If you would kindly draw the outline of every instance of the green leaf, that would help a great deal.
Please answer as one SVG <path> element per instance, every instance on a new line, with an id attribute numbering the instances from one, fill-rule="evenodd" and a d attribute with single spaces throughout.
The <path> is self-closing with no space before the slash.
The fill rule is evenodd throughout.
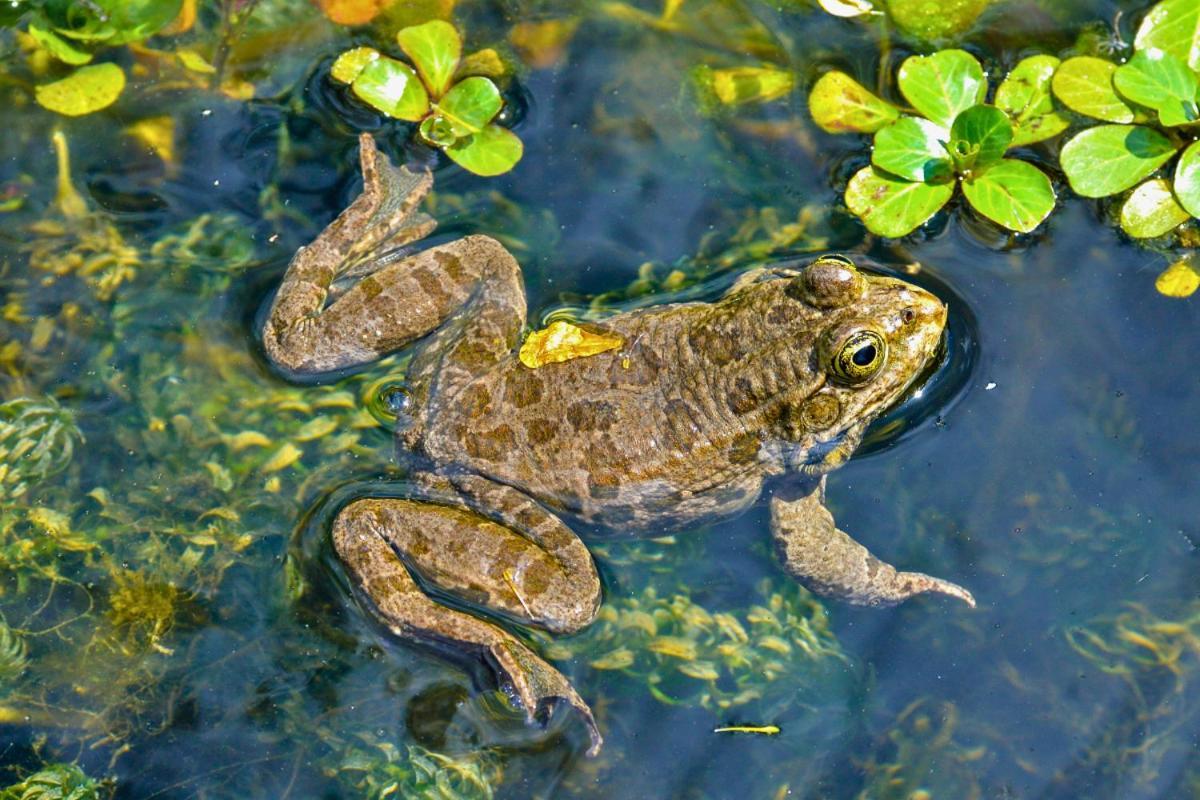
<path id="1" fill-rule="evenodd" d="M 1200 4 L 1193 0 L 1164 0 L 1153 6 L 1142 22 L 1135 37 L 1135 49 L 1140 50 L 1154 48 L 1161 49 L 1186 62 L 1193 70 L 1200 71 Z"/>
<path id="2" fill-rule="evenodd" d="M 873 144 L 872 163 L 881 170 L 907 180 L 931 183 L 944 182 L 953 176 L 953 165 L 947 153 L 945 145 L 949 138 L 949 131 L 927 120 L 906 116 L 879 130 L 875 135 Z"/>
<path id="3" fill-rule="evenodd" d="M 1164 179 L 1159 178 L 1144 182 L 1133 191 L 1122 206 L 1120 213 L 1120 225 L 1125 232 L 1134 238 L 1151 238 L 1163 235 L 1189 219 L 1189 213 L 1180 206 L 1174 195 L 1168 182 Z"/>
<path id="4" fill-rule="evenodd" d="M 100 110 L 112 104 L 122 92 L 126 82 L 124 73 L 116 64 L 104 63 L 82 67 L 63 79 L 35 87 L 35 97 L 38 103 L 49 110 L 68 116 L 80 116 Z"/>
<path id="5" fill-rule="evenodd" d="M 934 3 L 927 0 L 888 0 L 887 7 L 889 14 L 898 26 L 908 34 L 927 40 L 939 39 L 957 35 L 967 31 L 989 4 L 991 0 L 938 0 Z"/>
<path id="6" fill-rule="evenodd" d="M 1156 130 L 1144 126 L 1102 125 L 1085 130 L 1072 138 L 1062 147 L 1060 163 L 1074 191 L 1083 197 L 1103 197 L 1124 191 L 1146 178 L 1171 157 L 1178 147 Z"/>
<path id="7" fill-rule="evenodd" d="M 1115 88 L 1125 97 L 1137 103 L 1154 109 L 1158 112 L 1160 121 L 1165 127 L 1187 124 L 1200 119 L 1200 109 L 1197 104 L 1197 95 L 1200 90 L 1200 82 L 1184 61 L 1156 47 L 1138 52 L 1124 65 L 1116 69 L 1113 80 Z"/>
<path id="8" fill-rule="evenodd" d="M 1010 147 L 1024 146 L 1056 136 L 1069 126 L 1068 120 L 1055 112 L 1051 89 L 1051 81 L 1061 62 L 1058 58 L 1047 55 L 1035 55 L 1024 59 L 1016 65 L 997 89 L 993 104 L 1008 115 L 1014 127 L 1014 136 Z"/>
<path id="9" fill-rule="evenodd" d="M 445 149 L 447 155 L 466 170 L 481 176 L 490 177 L 510 171 L 523 156 L 523 143 L 512 131 L 497 125 L 489 125 L 480 132 L 459 140 L 453 145 Z"/>
<path id="10" fill-rule="evenodd" d="M 1004 159 L 962 184 L 964 195 L 973 208 L 987 218 L 1010 230 L 1027 233 L 1035 229 L 1053 210 L 1056 198 L 1050 179 L 1039 169 L 1031 164 L 1013 159 Z"/>
<path id="11" fill-rule="evenodd" d="M 440 20 L 433 20 L 423 24 L 402 29 L 397 34 L 399 45 L 416 67 L 433 98 L 440 98 L 448 89 L 461 57 L 461 40 L 453 25 Z"/>
<path id="12" fill-rule="evenodd" d="M 1193 142 L 1184 152 L 1176 166 L 1174 182 L 1174 190 L 1182 206 L 1194 217 L 1200 217 L 1200 142 Z"/>
<path id="13" fill-rule="evenodd" d="M 395 118 L 408 121 L 419 121 L 429 112 L 429 97 L 418 76 L 408 65 L 391 58 L 381 57 L 364 66 L 351 85 L 355 95 L 381 112 Z"/>
<path id="14" fill-rule="evenodd" d="M 875 95 L 843 72 L 835 71 L 823 74 L 813 87 L 808 100 L 810 112 L 817 125 L 827 132 L 834 133 L 851 132 L 874 133 L 899 117 L 900 113 L 898 108 Z"/>
<path id="15" fill-rule="evenodd" d="M 911 105 L 925 117 L 947 128 L 962 111 L 983 101 L 988 86 L 980 63 L 970 54 L 962 50 L 952 49 L 939 51 L 929 56 L 913 56 L 906 59 L 901 66 L 898 75 L 899 89 Z"/>
<path id="16" fill-rule="evenodd" d="M 971 164 L 959 173 L 969 170 L 977 173 L 1000 161 L 1013 139 L 1013 128 L 1006 114 L 996 107 L 984 105 L 976 105 L 964 111 L 956 117 L 951 128 L 951 151 L 952 157 L 959 148 L 959 143 L 966 143 L 974 153 Z"/>
<path id="17" fill-rule="evenodd" d="M 342 83 L 351 84 L 361 73 L 366 66 L 381 57 L 379 51 L 369 47 L 357 47 L 341 53 L 332 65 L 330 73 L 333 79 Z"/>
<path id="18" fill-rule="evenodd" d="M 485 128 L 498 113 L 503 103 L 499 90 L 490 79 L 482 77 L 469 77 L 458 83 L 440 99 L 435 108 L 452 126 L 457 137 L 478 132 Z"/>
<path id="19" fill-rule="evenodd" d="M 44 4 L 43 12 L 57 34 L 80 41 L 101 41 L 112 46 L 142 40 L 154 34 L 176 18 L 182 5 L 182 0 L 89 0 L 85 2 L 58 0 Z"/>
<path id="20" fill-rule="evenodd" d="M 714 69 L 706 65 L 700 65 L 691 71 L 690 77 L 701 97 L 702 104 L 712 110 L 719 106 L 732 106 L 750 103 L 766 103 L 789 94 L 794 87 L 794 76 L 791 72 L 772 67 L 738 67 Z"/>
<path id="21" fill-rule="evenodd" d="M 1115 64 L 1098 58 L 1085 56 L 1068 59 L 1060 65 L 1052 80 L 1053 94 L 1066 106 L 1077 113 L 1110 122 L 1128 123 L 1135 119 L 1135 110 L 1119 96 L 1113 87 L 1113 76 L 1117 68 Z"/>
<path id="22" fill-rule="evenodd" d="M 950 200 L 954 190 L 954 183 L 930 184 L 895 179 L 873 167 L 865 167 L 852 177 L 846 189 L 845 198 L 848 208 L 863 221 L 871 232 L 885 237 L 899 237 L 910 233 L 930 218 Z"/>
<path id="23" fill-rule="evenodd" d="M 35 21 L 30 21 L 28 28 L 28 32 L 38 45 L 62 62 L 72 65 L 81 65 L 89 62 L 93 57 L 91 53 L 77 47 L 48 29 L 42 27 Z"/>

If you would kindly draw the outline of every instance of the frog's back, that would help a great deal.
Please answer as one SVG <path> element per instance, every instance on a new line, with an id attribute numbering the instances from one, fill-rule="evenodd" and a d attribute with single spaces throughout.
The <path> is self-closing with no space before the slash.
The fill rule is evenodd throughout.
<path id="1" fill-rule="evenodd" d="M 423 448 L 438 462 L 453 461 L 468 469 L 518 487 L 552 506 L 607 525 L 636 524 L 642 518 L 681 523 L 718 511 L 732 511 L 754 501 L 764 474 L 771 470 L 770 453 L 763 452 L 768 430 L 778 422 L 780 397 L 810 394 L 817 380 L 809 366 L 810 345 L 796 340 L 796 319 L 782 319 L 772 299 L 762 294 L 710 304 L 679 304 L 620 315 L 604 322 L 603 332 L 619 336 L 624 344 L 611 351 L 529 369 L 513 356 L 477 378 L 431 414 Z M 786 345 L 768 328 L 788 328 Z"/>

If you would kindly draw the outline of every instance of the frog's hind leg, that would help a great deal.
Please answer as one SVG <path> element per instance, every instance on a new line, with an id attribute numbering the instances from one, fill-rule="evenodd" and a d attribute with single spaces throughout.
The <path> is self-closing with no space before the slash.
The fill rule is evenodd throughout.
<path id="1" fill-rule="evenodd" d="M 585 546 L 559 521 L 556 535 L 571 537 L 566 553 L 557 555 L 513 529 L 465 508 L 399 498 L 368 498 L 351 502 L 335 519 L 332 537 L 336 552 L 371 602 L 374 612 L 389 629 L 400 637 L 437 640 L 484 651 L 511 687 L 531 721 L 545 704 L 563 699 L 583 715 L 592 739 L 590 753 L 598 752 L 602 740 L 591 711 L 564 676 L 500 626 L 442 604 L 424 592 L 415 577 L 428 586 L 527 623 L 565 632 L 577 630 L 593 620 L 600 598 L 599 580 Z"/>
<path id="2" fill-rule="evenodd" d="M 272 362 L 295 374 L 313 374 L 357 366 L 374 360 L 442 327 L 453 315 L 468 306 L 487 328 L 487 337 L 458 337 L 473 344 L 484 341 L 486 353 L 471 353 L 496 358 L 513 349 L 525 320 L 525 303 L 519 265 L 501 244 L 485 236 L 472 236 L 409 255 L 401 248 L 431 231 L 436 223 L 416 209 L 432 183 L 431 175 L 394 167 L 367 134 L 360 138 L 364 186 L 362 194 L 309 245 L 299 250 L 289 265 L 263 330 L 264 349 Z M 365 276 L 339 294 L 334 292 L 334 282 Z"/>
<path id="3" fill-rule="evenodd" d="M 960 599 L 974 608 L 975 602 L 970 592 L 956 584 L 921 573 L 899 571 L 877 558 L 849 535 L 836 527 L 832 516 L 824 504 L 824 477 L 819 484 L 806 491 L 777 493 L 771 500 L 771 528 L 785 566 L 792 575 L 817 594 L 859 605 L 876 606 L 894 605 L 916 595 L 929 592 L 943 593 Z"/>

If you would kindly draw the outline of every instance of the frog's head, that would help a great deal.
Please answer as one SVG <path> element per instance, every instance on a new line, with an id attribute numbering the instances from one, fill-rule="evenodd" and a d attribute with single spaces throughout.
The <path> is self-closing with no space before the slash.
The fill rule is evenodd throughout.
<path id="1" fill-rule="evenodd" d="M 939 352 L 947 317 L 947 307 L 934 295 L 905 281 L 861 272 L 850 259 L 838 255 L 819 258 L 788 279 L 787 296 L 808 306 L 810 324 L 817 328 L 809 364 L 816 380 L 801 397 L 790 397 L 781 418 L 785 464 L 809 473 L 822 473 L 841 465 L 857 447 L 868 424 L 895 403 L 915 381 L 925 373 Z"/>

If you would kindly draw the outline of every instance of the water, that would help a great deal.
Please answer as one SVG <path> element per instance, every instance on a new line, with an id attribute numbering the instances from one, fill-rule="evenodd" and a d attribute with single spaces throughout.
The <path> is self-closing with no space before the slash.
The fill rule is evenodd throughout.
<path id="1" fill-rule="evenodd" d="M 865 159 L 861 141 L 814 132 L 802 93 L 724 119 L 701 116 L 680 86 L 690 67 L 775 60 L 807 79 L 834 63 L 868 81 L 878 68 L 877 28 L 752 2 L 725 4 L 741 20 L 707 41 L 644 30 L 590 4 L 561 62 L 522 74 L 508 93 L 527 152 L 516 172 L 487 182 L 410 148 L 436 167 L 440 239 L 478 231 L 501 237 L 524 265 L 533 319 L 606 293 L 605 309 L 667 298 L 670 271 L 722 281 L 754 263 L 833 249 L 872 255 L 892 271 L 919 260 L 918 280 L 954 302 L 949 356 L 929 385 L 876 428 L 862 453 L 830 478 L 829 499 L 838 521 L 890 562 L 960 581 L 980 600 L 975 611 L 935 597 L 880 611 L 819 603 L 792 585 L 773 559 L 762 509 L 666 541 L 597 543 L 608 611 L 591 631 L 564 640 L 534 639 L 594 706 L 608 743 L 592 760 L 579 722 L 561 709 L 544 729 L 525 726 L 475 659 L 398 644 L 356 609 L 322 541 L 331 514 L 346 498 L 396 482 L 389 435 L 369 412 L 371 386 L 400 372 L 396 359 L 320 387 L 287 384 L 264 365 L 253 326 L 288 260 L 356 193 L 355 132 L 370 129 L 391 153 L 405 153 L 407 131 L 347 101 L 323 80 L 334 54 L 373 35 L 332 26 L 307 6 L 263 3 L 237 70 L 257 87 L 253 102 L 138 77 L 113 109 L 80 119 L 53 118 L 7 83 L 0 183 L 26 202 L 0 218 L 0 397 L 58 398 L 84 434 L 66 471 L 38 481 L 0 509 L 0 610 L 14 639 L 0 640 L 0 754 L 8 781 L 50 762 L 76 762 L 94 777 L 112 776 L 117 797 L 294 797 L 413 796 L 422 780 L 469 797 L 1138 798 L 1199 797 L 1200 528 L 1196 525 L 1197 303 L 1161 297 L 1152 284 L 1165 259 L 1120 237 L 1097 203 L 1067 198 L 1033 237 L 1011 240 L 955 210 L 898 248 L 878 245 L 835 208 L 841 182 Z M 999 4 L 966 44 L 994 69 L 1012 65 L 1029 47 L 1059 53 L 1086 25 L 1144 11 L 1145 3 Z M 501 42 L 511 19 L 568 17 L 570 4 L 461 2 L 457 17 L 474 45 Z M 55 209 L 53 128 L 63 130 L 88 217 L 64 221 Z M 165 115 L 174 121 L 175 159 L 166 163 L 125 131 L 134 121 Z M 742 667 L 720 662 L 720 613 L 748 631 Z M 637 611 L 654 612 L 655 636 L 693 637 L 693 659 L 664 654 Z M 778 735 L 713 733 L 729 723 L 779 726 Z M 684 663 L 717 665 L 716 682 L 679 671 Z M 218 27 L 216 12 L 203 6 L 196 41 Z M 6 32 L 6 70 L 25 69 Z M 889 64 L 910 52 L 893 38 Z"/>

